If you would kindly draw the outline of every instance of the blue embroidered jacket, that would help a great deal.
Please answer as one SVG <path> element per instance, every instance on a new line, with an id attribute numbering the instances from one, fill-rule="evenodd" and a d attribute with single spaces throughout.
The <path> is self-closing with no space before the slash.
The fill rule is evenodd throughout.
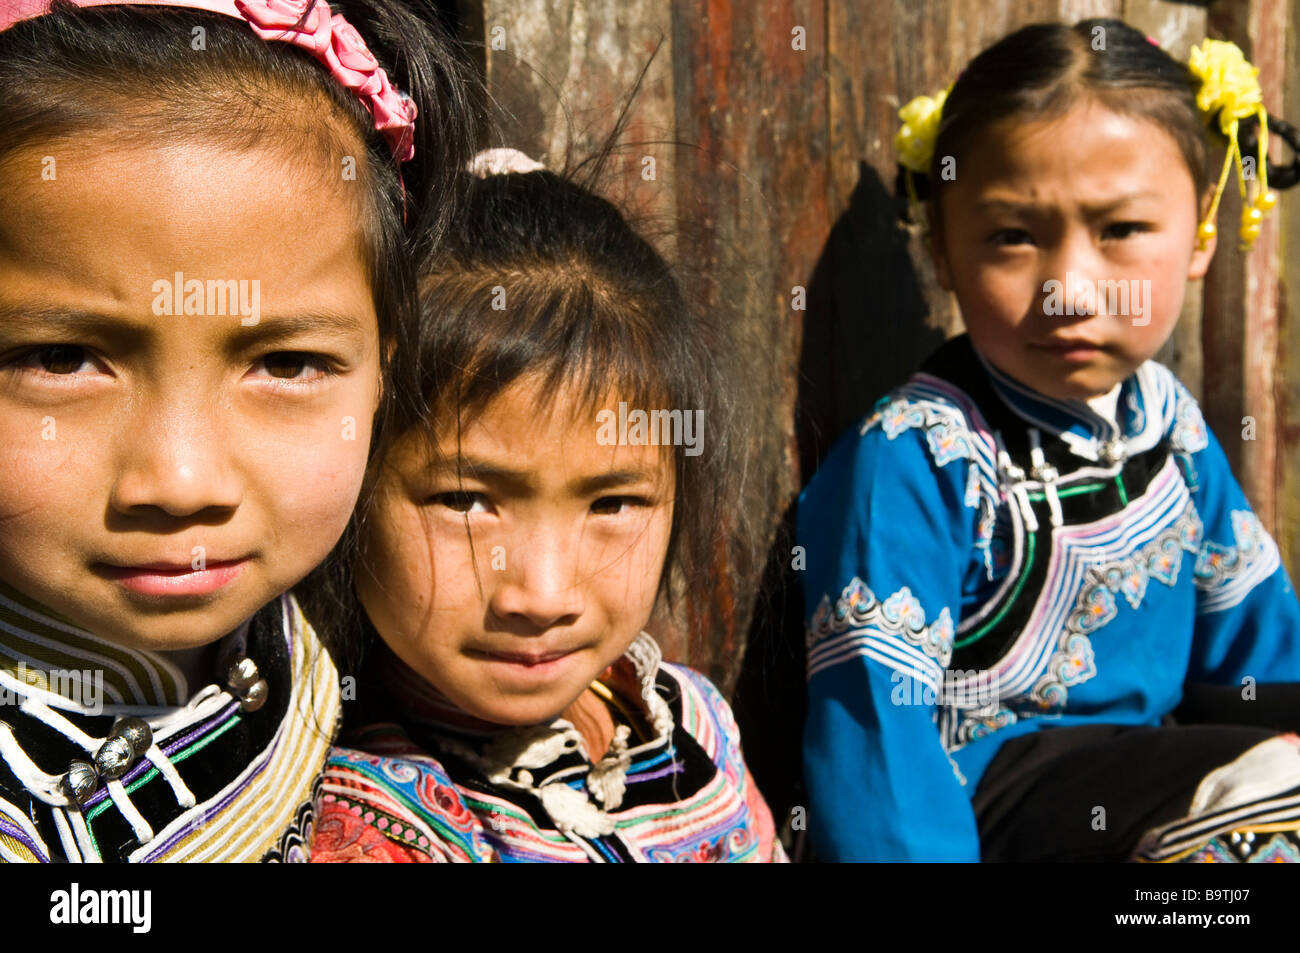
<path id="1" fill-rule="evenodd" d="M 1179 704 L 1184 684 L 1300 681 L 1300 608 L 1273 541 L 1258 522 L 1194 399 L 1165 367 L 1149 361 L 1121 385 L 1116 422 L 1106 420 L 1084 402 L 1054 400 L 1031 390 L 981 360 L 964 336 L 947 343 L 906 384 L 879 401 L 865 422 L 839 440 L 799 500 L 798 536 L 805 549 L 809 705 L 803 759 L 810 801 L 808 829 L 820 857 L 833 860 L 979 860 L 980 848 L 970 798 L 1001 744 L 1030 730 L 1089 723 L 1156 724 Z"/>

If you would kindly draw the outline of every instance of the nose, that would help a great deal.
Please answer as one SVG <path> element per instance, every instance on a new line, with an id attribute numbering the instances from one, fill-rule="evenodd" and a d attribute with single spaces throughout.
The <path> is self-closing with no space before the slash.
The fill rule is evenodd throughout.
<path id="1" fill-rule="evenodd" d="M 489 602 L 490 609 L 497 618 L 506 622 L 525 622 L 531 629 L 542 630 L 575 623 L 585 609 L 583 589 L 579 581 L 578 557 L 580 546 L 566 529 L 536 527 L 526 537 L 506 549 L 506 569 L 490 574 L 499 576 Z"/>
<path id="2" fill-rule="evenodd" d="M 137 514 L 145 510 L 161 511 L 173 517 L 191 517 L 210 510 L 234 510 L 242 501 L 242 483 L 231 464 L 234 452 L 230 442 L 231 426 L 211 401 L 194 392 L 180 394 L 173 392 L 139 401 L 117 457 L 118 469 L 110 496 L 111 507 L 122 514 Z"/>
<path id="3" fill-rule="evenodd" d="M 1103 310 L 1097 294 L 1098 279 L 1106 273 L 1105 262 L 1090 230 L 1080 225 L 1066 230 L 1051 254 L 1045 257 L 1040 297 L 1044 310 L 1049 316 L 1070 315 L 1095 315 Z"/>

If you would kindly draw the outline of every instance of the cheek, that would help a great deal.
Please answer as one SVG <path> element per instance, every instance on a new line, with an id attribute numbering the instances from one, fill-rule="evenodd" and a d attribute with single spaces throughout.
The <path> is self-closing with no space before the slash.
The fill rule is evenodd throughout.
<path id="1" fill-rule="evenodd" d="M 336 429 L 332 434 L 326 433 L 314 447 L 285 456 L 267 457 L 262 462 L 262 471 L 268 490 L 268 509 L 282 525 L 291 526 L 308 539 L 327 536 L 337 539 L 348 522 L 359 496 L 365 472 L 365 444 L 359 433 L 357 441 L 341 439 Z"/>
<path id="2" fill-rule="evenodd" d="M 447 596 L 447 580 L 435 572 L 434 552 L 444 552 L 443 547 L 436 546 L 420 510 L 410 503 L 381 500 L 375 505 L 362 557 L 363 566 L 357 574 L 357 589 L 368 612 L 386 639 L 418 640 L 429 625 L 429 614 L 435 607 L 435 598 Z"/>
<path id="3" fill-rule="evenodd" d="M 365 477 L 371 437 L 374 401 L 366 399 L 371 382 L 357 382 L 336 402 L 332 412 L 324 412 L 308 426 L 283 434 L 281 439 L 254 449 L 261 484 L 265 489 L 268 510 L 281 520 L 309 536 L 331 535 L 335 541 L 351 516 Z"/>
<path id="4" fill-rule="evenodd" d="M 1001 329 L 1019 324 L 1038 295 L 1033 278 L 1016 269 L 986 265 L 971 268 L 968 275 L 957 287 L 958 297 L 968 324 Z"/>
<path id="5" fill-rule="evenodd" d="M 61 504 L 72 509 L 84 510 L 90 474 L 99 469 L 92 457 L 94 442 L 73 441 L 66 427 L 60 440 L 57 420 L 46 417 L 47 425 L 43 427 L 40 417 L 34 417 L 29 427 L 23 420 L 5 417 L 8 425 L 0 429 L 0 445 L 7 449 L 0 457 L 0 519 L 12 526 L 12 520 L 25 523 L 38 522 L 58 510 Z M 50 439 L 42 438 L 43 429 Z"/>
<path id="6" fill-rule="evenodd" d="M 627 617 L 639 627 L 647 621 L 657 596 L 666 556 L 671 524 L 671 513 L 661 509 L 653 515 L 627 548 L 625 556 L 609 567 L 607 557 L 595 564 L 608 566 L 598 577 L 611 606 L 611 614 Z"/>
<path id="7" fill-rule="evenodd" d="M 1134 326 L 1135 335 L 1154 353 L 1171 334 L 1179 318 L 1187 287 L 1186 276 L 1191 257 L 1184 249 L 1171 247 L 1159 250 L 1140 271 L 1141 288 L 1146 309 L 1147 323 Z"/>

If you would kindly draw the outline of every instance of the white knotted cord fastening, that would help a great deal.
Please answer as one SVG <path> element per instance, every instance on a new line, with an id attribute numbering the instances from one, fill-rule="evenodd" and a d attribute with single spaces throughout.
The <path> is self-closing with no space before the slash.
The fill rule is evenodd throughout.
<path id="1" fill-rule="evenodd" d="M 0 756 L 24 788 L 52 808 L 57 832 L 69 859 L 96 862 L 99 858 L 80 806 L 63 787 L 63 775 L 50 775 L 33 762 L 18 742 L 10 725 L 0 721 Z M 213 685 L 195 695 L 187 705 L 149 723 L 155 738 L 143 757 L 151 763 L 168 783 L 179 805 L 185 809 L 195 807 L 196 799 L 159 743 L 199 716 L 215 713 L 235 701 L 235 696 Z M 91 760 L 108 739 L 91 737 L 57 711 L 29 693 L 31 686 L 0 671 L 0 685 L 8 691 L 25 696 L 19 706 L 21 711 L 60 734 L 84 750 Z M 155 832 L 132 802 L 120 780 L 106 780 L 107 794 L 142 844 L 152 840 Z"/>
<path id="2" fill-rule="evenodd" d="M 1058 474 L 1055 468 L 1047 463 L 1041 446 L 1040 433 L 1036 428 L 1029 428 L 1028 435 L 1031 448 L 1030 452 L 1032 467 L 1032 475 L 1043 484 L 1044 492 L 1049 506 L 1051 525 L 1059 528 L 1063 523 L 1063 518 L 1059 498 L 1055 484 Z"/>

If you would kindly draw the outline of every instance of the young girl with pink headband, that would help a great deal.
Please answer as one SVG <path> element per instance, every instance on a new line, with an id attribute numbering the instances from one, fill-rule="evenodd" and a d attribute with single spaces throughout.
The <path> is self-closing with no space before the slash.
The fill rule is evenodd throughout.
<path id="1" fill-rule="evenodd" d="M 324 558 L 348 527 L 372 453 L 393 420 L 403 420 L 416 305 L 412 260 L 440 239 L 454 206 L 454 176 L 471 154 L 475 115 L 461 67 L 436 27 L 392 0 L 159 0 L 110 6 L 101 0 L 0 0 L 0 438 L 7 450 L 0 464 L 0 861 L 225 861 L 305 859 L 313 789 L 339 718 L 338 674 L 289 591 Z"/>

